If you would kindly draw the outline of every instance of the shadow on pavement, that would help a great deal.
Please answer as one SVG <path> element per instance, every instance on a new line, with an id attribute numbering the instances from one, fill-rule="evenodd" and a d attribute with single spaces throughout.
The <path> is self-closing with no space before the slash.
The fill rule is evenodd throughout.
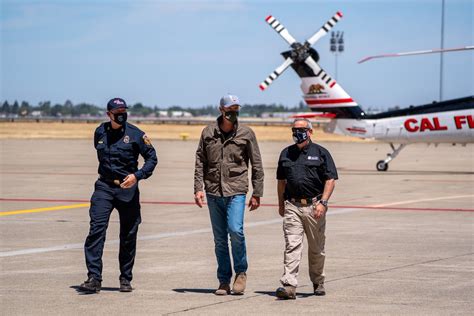
<path id="1" fill-rule="evenodd" d="M 86 292 L 88 291 L 83 291 L 80 286 L 76 285 L 71 285 L 70 288 L 76 290 L 76 292 L 80 295 L 86 295 L 95 294 L 97 293 Z M 119 292 L 119 287 L 103 287 L 102 286 L 101 291 L 108 291 L 115 292 Z"/>
<path id="2" fill-rule="evenodd" d="M 275 291 L 254 291 L 254 293 L 259 294 L 271 296 L 276 298 L 276 296 Z M 312 293 L 305 293 L 297 292 L 296 294 L 297 298 L 305 298 L 310 297 L 315 295 Z"/>
<path id="3" fill-rule="evenodd" d="M 179 293 L 191 293 L 208 294 L 212 294 L 217 290 L 213 289 L 205 289 L 187 288 L 178 288 L 172 290 Z"/>

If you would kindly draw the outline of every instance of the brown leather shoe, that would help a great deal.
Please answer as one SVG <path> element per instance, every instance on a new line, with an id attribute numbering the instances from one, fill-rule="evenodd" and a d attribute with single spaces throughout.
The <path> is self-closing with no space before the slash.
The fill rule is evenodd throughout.
<path id="1" fill-rule="evenodd" d="M 101 287 L 101 281 L 99 281 L 93 278 L 94 277 L 90 277 L 79 286 L 79 291 L 87 293 L 100 293 Z"/>
<path id="2" fill-rule="evenodd" d="M 319 283 L 321 284 L 313 284 L 314 294 L 317 296 L 324 296 L 326 293 L 324 286 L 324 283 Z"/>
<path id="3" fill-rule="evenodd" d="M 232 290 L 232 293 L 238 295 L 243 295 L 246 287 L 246 283 L 247 277 L 245 272 L 240 272 L 242 273 L 237 274 L 235 278 Z"/>
<path id="4" fill-rule="evenodd" d="M 276 294 L 277 298 L 285 300 L 292 299 L 296 299 L 296 287 L 289 285 L 284 285 L 283 287 L 279 287 L 276 291 Z"/>
<path id="5" fill-rule="evenodd" d="M 219 287 L 215 292 L 214 294 L 217 295 L 221 296 L 230 294 L 230 286 L 229 284 L 221 283 L 219 286 Z"/>
<path id="6" fill-rule="evenodd" d="M 126 279 L 121 277 L 120 280 L 120 287 L 119 291 L 122 292 L 132 292 L 133 290 L 133 289 L 129 280 Z"/>

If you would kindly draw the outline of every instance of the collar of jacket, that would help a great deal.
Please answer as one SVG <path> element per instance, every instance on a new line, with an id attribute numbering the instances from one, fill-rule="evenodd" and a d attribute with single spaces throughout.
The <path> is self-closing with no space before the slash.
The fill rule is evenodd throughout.
<path id="1" fill-rule="evenodd" d="M 126 130 L 128 123 L 129 122 L 125 122 L 125 124 L 118 129 L 113 129 L 111 125 L 111 122 L 110 121 L 105 124 L 105 130 L 108 131 L 119 132 L 117 131 L 124 132 Z"/>
<path id="2" fill-rule="evenodd" d="M 223 116 L 221 115 L 216 119 L 215 128 L 215 135 L 216 133 L 220 136 L 222 135 L 221 128 L 220 130 L 220 125 L 223 119 Z M 234 136 L 237 132 L 239 124 L 238 121 L 238 119 L 234 125 L 234 130 L 233 128 L 234 134 L 233 132 Z"/>

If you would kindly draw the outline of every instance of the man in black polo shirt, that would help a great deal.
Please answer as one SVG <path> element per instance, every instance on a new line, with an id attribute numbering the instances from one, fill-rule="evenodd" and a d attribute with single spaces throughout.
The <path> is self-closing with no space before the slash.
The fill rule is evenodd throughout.
<path id="1" fill-rule="evenodd" d="M 278 184 L 279 214 L 284 218 L 283 225 L 285 240 L 284 265 L 284 273 L 280 280 L 283 286 L 277 289 L 276 294 L 279 299 L 296 299 L 297 276 L 303 248 L 303 237 L 305 233 L 308 240 L 309 274 L 314 286 L 314 295 L 325 295 L 324 283 L 325 237 L 325 216 L 328 206 L 328 201 L 335 187 L 335 181 L 338 177 L 336 168 L 333 159 L 327 150 L 311 141 L 312 129 L 311 121 L 305 119 L 296 119 L 293 124 L 292 132 L 295 144 L 284 149 L 281 153 L 278 164 L 277 173 Z"/>

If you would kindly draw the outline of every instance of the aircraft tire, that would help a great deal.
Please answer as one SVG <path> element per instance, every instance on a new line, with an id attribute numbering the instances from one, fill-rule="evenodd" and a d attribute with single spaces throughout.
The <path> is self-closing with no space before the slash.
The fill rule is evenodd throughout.
<path id="1" fill-rule="evenodd" d="M 386 163 L 382 160 L 381 160 L 377 162 L 376 167 L 378 171 L 387 171 L 388 169 L 388 163 Z"/>

